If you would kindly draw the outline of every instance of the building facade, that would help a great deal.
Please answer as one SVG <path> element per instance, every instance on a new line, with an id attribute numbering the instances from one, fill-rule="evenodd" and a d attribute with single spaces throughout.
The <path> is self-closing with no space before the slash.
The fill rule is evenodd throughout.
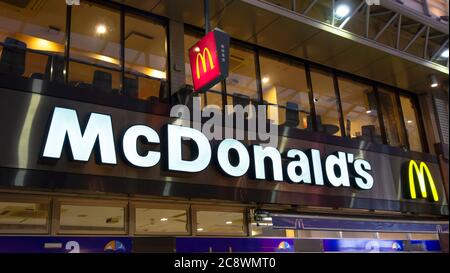
<path id="1" fill-rule="evenodd" d="M 205 35 L 204 0 L 88 1 L 30 0 L 25 1 L 0 1 L 0 144 L 0 252 L 92 252 L 115 251 L 138 252 L 254 252 L 448 251 L 448 1 L 393 1 L 210 0 L 208 10 L 209 28 L 222 30 L 230 35 L 228 77 L 204 92 L 193 92 L 193 77 L 200 77 L 200 72 L 191 73 L 188 50 Z M 266 116 L 246 114 L 244 127 L 232 126 L 222 123 L 226 118 L 226 105 L 237 106 L 260 105 Z M 173 105 L 186 105 L 190 111 L 200 106 L 203 119 L 181 119 L 170 115 Z M 218 139 L 203 142 L 212 107 L 219 112 Z M 266 133 L 270 125 L 277 129 L 275 145 L 267 146 L 260 132 Z M 182 131 L 181 123 L 193 127 Z M 208 63 L 203 60 L 203 69 L 207 71 Z"/>

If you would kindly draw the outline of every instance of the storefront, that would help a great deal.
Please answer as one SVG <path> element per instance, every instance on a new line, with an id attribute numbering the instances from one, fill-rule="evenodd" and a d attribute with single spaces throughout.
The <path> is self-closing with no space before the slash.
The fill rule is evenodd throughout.
<path id="1" fill-rule="evenodd" d="M 436 110 L 426 109 L 416 93 L 231 38 L 228 78 L 204 92 L 193 94 L 188 49 L 203 36 L 198 28 L 127 6 L 107 1 L 82 1 L 81 5 L 68 6 L 62 1 L 51 0 L 45 3 L 32 15 L 6 3 L 0 6 L 0 48 L 1 52 L 0 95 L 1 154 L 0 159 L 0 252 L 96 252 L 111 251 L 134 252 L 297 252 L 371 251 L 430 252 L 448 251 L 448 177 L 443 170 L 448 169 L 448 151 L 438 156 L 430 144 L 432 135 L 423 118 Z M 193 97 L 199 98 L 203 113 L 214 105 L 220 111 L 220 140 L 209 140 L 205 135 L 207 117 L 191 127 L 181 126 L 186 120 L 170 117 L 172 106 L 181 103 L 192 107 Z M 224 124 L 226 103 L 233 106 L 264 105 L 267 119 L 263 127 L 251 127 L 252 116 L 246 116 L 244 130 Z M 274 147 L 263 146 L 265 140 L 251 138 L 253 133 L 267 132 L 268 124 L 275 124 L 278 132 Z"/>

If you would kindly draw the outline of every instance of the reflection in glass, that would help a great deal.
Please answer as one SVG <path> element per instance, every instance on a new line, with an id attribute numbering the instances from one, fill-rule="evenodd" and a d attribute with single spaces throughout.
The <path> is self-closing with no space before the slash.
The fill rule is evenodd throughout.
<path id="1" fill-rule="evenodd" d="M 49 213 L 49 203 L 39 203 L 17 202 L 0 202 L 0 232 L 16 233 L 25 232 L 34 232 L 38 231 L 45 232 L 47 231 L 47 225 Z"/>
<path id="2" fill-rule="evenodd" d="M 311 75 L 312 85 L 314 96 L 315 109 L 316 113 L 316 122 L 318 131 L 333 135 L 341 136 L 342 134 L 340 130 L 339 115 L 337 104 L 337 99 L 335 93 L 334 85 L 332 75 L 328 73 L 313 69 L 311 69 Z M 311 127 L 310 118 L 308 118 L 308 128 Z"/>
<path id="3" fill-rule="evenodd" d="M 22 76 L 36 79 L 56 81 L 63 84 L 65 76 L 64 63 L 64 52 L 66 12 L 66 5 L 64 1 L 52 0 L 42 2 L 39 8 L 34 11 L 32 17 L 27 7 L 22 7 L 14 5 L 2 4 L 0 11 L 0 48 L 1 52 L 0 61 L 0 74 L 7 74 L 11 76 Z"/>
<path id="4" fill-rule="evenodd" d="M 422 145 L 419 132 L 417 116 L 417 110 L 413 101 L 410 97 L 405 96 L 401 95 L 400 98 L 404 122 L 406 127 L 408 140 L 410 148 L 410 150 L 415 151 L 422 152 Z"/>
<path id="5" fill-rule="evenodd" d="M 234 212 L 212 211 L 197 211 L 197 233 L 200 234 L 204 233 L 205 234 L 211 233 L 218 234 L 230 234 L 241 235 L 245 234 L 244 223 L 244 216 L 242 212 Z"/>
<path id="6" fill-rule="evenodd" d="M 101 91 L 118 93 L 121 87 L 120 58 L 120 15 L 118 11 L 99 6 L 94 4 L 82 2 L 81 5 L 73 6 L 72 11 L 70 50 L 69 77 L 69 82 L 72 86 L 88 88 L 93 88 Z"/>
<path id="7" fill-rule="evenodd" d="M 174 209 L 162 209 L 140 208 L 136 208 L 135 212 L 136 214 L 135 219 L 136 233 L 183 233 L 187 232 L 187 214 L 186 210 Z"/>
<path id="8" fill-rule="evenodd" d="M 339 85 L 339 89 L 346 133 L 346 135 L 352 138 L 381 144 L 382 140 L 378 117 L 378 109 L 377 109 L 375 93 L 372 87 L 349 79 L 340 78 L 338 79 Z"/>
<path id="9" fill-rule="evenodd" d="M 125 229 L 125 224 L 124 220 L 125 216 L 125 207 L 105 206 L 75 205 L 63 204 L 60 208 L 60 231 L 64 233 L 90 232 L 113 233 L 123 233 Z"/>
<path id="10" fill-rule="evenodd" d="M 263 100 L 269 104 L 274 104 L 268 107 L 268 117 L 277 124 L 282 125 L 286 125 L 303 129 L 307 129 L 307 115 L 310 109 L 308 91 L 305 70 L 303 66 L 296 64 L 292 64 L 269 57 L 265 56 L 260 56 L 260 61 L 261 69 Z"/>
<path id="11" fill-rule="evenodd" d="M 149 99 L 152 97 L 157 99 L 166 97 L 167 88 L 166 79 L 167 62 L 166 51 L 166 37 L 165 28 L 162 26 L 132 15 L 127 15 L 125 18 L 125 67 L 128 74 L 124 80 L 123 93 L 128 96 L 143 99 Z"/>
<path id="12" fill-rule="evenodd" d="M 397 147 L 405 147 L 404 140 L 403 142 L 404 137 L 401 128 L 402 128 L 400 114 L 399 110 L 396 103 L 395 94 L 386 90 L 379 89 L 379 94 L 381 110 L 383 114 L 383 119 L 386 135 L 387 141 L 389 145 Z"/>

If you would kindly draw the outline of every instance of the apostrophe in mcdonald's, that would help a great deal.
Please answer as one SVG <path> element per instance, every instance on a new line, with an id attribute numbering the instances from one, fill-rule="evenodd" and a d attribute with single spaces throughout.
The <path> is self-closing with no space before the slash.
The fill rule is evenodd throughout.
<path id="1" fill-rule="evenodd" d="M 229 44 L 229 36 L 218 28 L 213 31 L 208 33 L 199 41 L 189 49 L 189 56 L 192 78 L 194 87 L 194 91 L 199 92 L 207 90 L 228 76 L 228 66 Z"/>
<path id="2" fill-rule="evenodd" d="M 439 198 L 434 179 L 426 163 L 422 162 L 418 164 L 415 160 L 410 160 L 410 161 L 403 163 L 401 177 L 406 194 L 408 199 L 413 199 L 422 198 L 437 202 Z"/>

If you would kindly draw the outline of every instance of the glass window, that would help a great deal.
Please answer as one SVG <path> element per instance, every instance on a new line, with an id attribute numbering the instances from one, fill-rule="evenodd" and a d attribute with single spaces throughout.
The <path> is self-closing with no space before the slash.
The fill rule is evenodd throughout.
<path id="1" fill-rule="evenodd" d="M 45 80 L 52 80 L 60 82 L 64 82 L 65 73 L 64 66 L 64 54 L 66 11 L 66 5 L 64 1 L 55 0 L 41 1 L 39 7 L 35 9 L 30 7 L 31 3 L 25 6 L 14 2 L 18 1 L 2 1 L 0 4 L 0 48 L 1 52 L 0 61 L 0 74 L 6 74 L 16 76 L 21 76 Z"/>
<path id="2" fill-rule="evenodd" d="M 342 134 L 340 130 L 339 115 L 337 104 L 337 100 L 334 87 L 333 78 L 331 74 L 317 70 L 311 68 L 311 73 L 312 87 L 314 95 L 314 101 L 315 105 L 316 117 L 317 130 L 331 135 L 341 136 Z M 308 117 L 308 127 L 312 127 L 309 125 L 311 124 Z"/>
<path id="3" fill-rule="evenodd" d="M 279 124 L 284 124 L 293 127 L 297 127 L 303 129 L 307 129 L 307 118 L 310 109 L 308 91 L 306 80 L 306 74 L 303 66 L 296 64 L 292 64 L 266 56 L 260 56 L 261 75 L 263 100 L 270 104 L 279 105 L 277 106 L 269 106 L 269 118 Z"/>
<path id="4" fill-rule="evenodd" d="M 68 204 L 62 204 L 60 207 L 60 221 L 59 223 L 60 233 L 88 233 L 121 234 L 125 233 L 125 206 L 88 205 Z"/>
<path id="5" fill-rule="evenodd" d="M 45 202 L 2 202 L 0 204 L 0 233 L 47 233 L 48 231 L 49 203 Z"/>
<path id="6" fill-rule="evenodd" d="M 372 87 L 349 79 L 340 78 L 338 79 L 339 85 L 339 89 L 346 133 L 346 135 L 354 139 L 367 141 L 377 143 L 383 143 L 379 124 L 375 93 Z"/>
<path id="7" fill-rule="evenodd" d="M 255 54 L 253 51 L 246 49 L 233 45 L 232 44 L 230 49 L 229 64 L 229 75 L 226 81 L 227 94 L 234 95 L 238 94 L 247 96 L 253 100 L 258 100 L 257 86 L 256 82 L 255 59 Z"/>
<path id="8" fill-rule="evenodd" d="M 187 233 L 187 209 L 175 209 L 153 208 L 135 208 L 135 232 L 139 234 L 154 233 Z"/>
<path id="9" fill-rule="evenodd" d="M 196 214 L 197 223 L 196 228 L 197 234 L 212 234 L 235 235 L 245 235 L 244 218 L 243 212 L 237 212 L 215 211 L 197 211 Z"/>
<path id="10" fill-rule="evenodd" d="M 119 11 L 96 5 L 91 3 L 81 2 L 81 5 L 73 5 L 72 10 L 69 75 L 69 83 L 77 87 L 92 88 L 98 91 L 113 92 L 118 93 L 120 89 L 121 85 L 120 54 L 120 16 Z"/>
<path id="11" fill-rule="evenodd" d="M 404 147 L 403 135 L 402 131 L 401 119 L 398 107 L 397 106 L 395 95 L 394 93 L 383 89 L 379 89 L 379 97 L 381 104 L 381 110 L 383 114 L 383 119 L 386 135 L 387 141 L 389 145 L 397 147 Z"/>
<path id="12" fill-rule="evenodd" d="M 410 150 L 422 152 L 422 144 L 419 132 L 417 114 L 417 110 L 414 102 L 412 98 L 405 96 L 401 95 L 400 98 L 404 122 L 406 127 L 408 140 L 410 148 Z"/>
<path id="13" fill-rule="evenodd" d="M 125 66 L 127 74 L 124 80 L 124 86 L 123 93 L 129 96 L 142 99 L 149 99 L 150 97 L 163 98 L 167 97 L 166 71 L 167 71 L 166 34 L 164 27 L 160 25 L 132 15 L 127 15 L 125 18 Z"/>

